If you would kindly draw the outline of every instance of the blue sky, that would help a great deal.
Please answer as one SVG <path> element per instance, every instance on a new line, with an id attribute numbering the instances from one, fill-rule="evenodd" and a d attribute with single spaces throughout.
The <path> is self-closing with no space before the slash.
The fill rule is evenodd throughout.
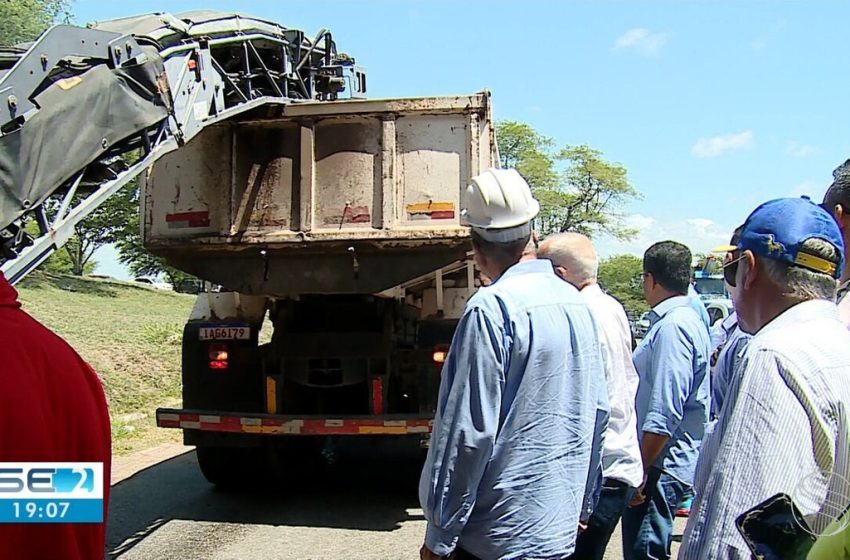
<path id="1" fill-rule="evenodd" d="M 819 199 L 830 182 L 832 170 L 850 155 L 848 106 L 850 35 L 846 32 L 850 6 L 847 2 L 676 2 L 424 1 L 383 0 L 286 2 L 152 1 L 127 0 L 111 3 L 79 0 L 72 6 L 78 23 L 148 12 L 199 9 L 239 10 L 313 33 L 327 26 L 333 33 L 339 49 L 352 55 L 369 70 L 369 97 L 417 96 L 492 91 L 495 118 L 525 121 L 560 144 L 586 143 L 628 168 L 630 178 L 644 198 L 626 207 L 630 223 L 642 231 L 632 242 L 597 239 L 601 255 L 643 251 L 651 242 L 671 238 L 687 243 L 693 251 L 703 251 L 724 240 L 758 203 L 773 197 L 807 194 Z M 119 274 L 110 251 L 98 254 L 102 272 Z"/>

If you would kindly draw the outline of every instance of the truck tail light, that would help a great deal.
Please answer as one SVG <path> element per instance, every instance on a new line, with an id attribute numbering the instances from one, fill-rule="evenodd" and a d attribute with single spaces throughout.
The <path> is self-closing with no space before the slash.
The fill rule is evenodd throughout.
<path id="1" fill-rule="evenodd" d="M 224 370 L 228 368 L 229 354 L 226 346 L 222 344 L 213 344 L 209 346 L 209 368 L 213 370 Z"/>
<path id="2" fill-rule="evenodd" d="M 446 360 L 448 354 L 449 346 L 444 344 L 440 344 L 435 346 L 432 356 L 432 359 L 435 365 L 441 366 Z"/>
<path id="3" fill-rule="evenodd" d="M 384 412 L 383 387 L 383 380 L 379 377 L 372 378 L 372 412 L 376 415 L 382 415 Z"/>

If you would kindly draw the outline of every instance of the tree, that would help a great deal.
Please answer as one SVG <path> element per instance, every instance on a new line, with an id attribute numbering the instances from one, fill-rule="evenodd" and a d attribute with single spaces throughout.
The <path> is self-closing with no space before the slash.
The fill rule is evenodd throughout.
<path id="1" fill-rule="evenodd" d="M 514 167 L 529 183 L 542 208 L 535 225 L 541 235 L 569 231 L 579 232 L 589 236 L 599 233 L 606 233 L 621 239 L 630 239 L 637 232 L 625 226 L 620 209 L 629 200 L 639 198 L 640 194 L 628 181 L 626 169 L 620 164 L 604 161 L 601 152 L 586 145 L 570 146 L 554 151 L 554 140 L 540 134 L 529 125 L 512 121 L 500 121 L 496 128 L 502 167 Z"/>
<path id="2" fill-rule="evenodd" d="M 641 282 L 641 277 L 643 270 L 642 260 L 636 256 L 628 254 L 619 254 L 602 260 L 599 265 L 598 280 L 603 289 L 621 302 L 628 311 L 639 314 L 648 311 L 649 307 L 644 298 Z"/>
<path id="3" fill-rule="evenodd" d="M 496 124 L 496 132 L 499 148 L 500 163 L 502 168 L 514 168 L 526 179 L 533 190 L 552 189 L 557 187 L 559 179 L 555 166 L 555 162 L 551 152 L 554 146 L 554 140 L 541 135 L 528 124 L 511 121 L 501 121 Z"/>
<path id="4" fill-rule="evenodd" d="M 0 5 L 0 44 L 7 46 L 36 39 L 46 28 L 58 21 L 70 21 L 70 3 L 66 0 L 1 0 Z"/>
<path id="5" fill-rule="evenodd" d="M 137 184 L 133 181 L 136 211 L 128 218 L 117 239 L 116 246 L 119 252 L 119 262 L 127 266 L 134 275 L 159 277 L 161 275 L 165 276 L 170 284 L 176 288 L 181 282 L 195 280 L 194 276 L 168 265 L 163 258 L 154 255 L 147 251 L 143 244 L 139 219 L 138 204 L 139 190 Z"/>
<path id="6" fill-rule="evenodd" d="M 695 263 L 696 270 L 700 270 L 710 274 L 719 274 L 723 272 L 722 264 L 723 265 L 722 258 L 719 258 L 718 255 L 703 253 L 697 253 L 693 255 Z"/>
<path id="7" fill-rule="evenodd" d="M 41 266 L 42 270 L 55 274 L 65 274 L 69 275 L 74 274 L 79 275 L 88 275 L 93 274 L 97 266 L 97 262 L 89 258 L 83 265 L 81 274 L 76 274 L 75 270 L 80 270 L 75 267 L 74 262 L 67 251 L 60 250 L 51 255 Z"/>
<path id="8" fill-rule="evenodd" d="M 130 219 L 139 212 L 135 185 L 127 185 L 110 197 L 74 227 L 75 233 L 63 247 L 71 263 L 71 273 L 80 277 L 93 268 L 89 264 L 94 253 L 98 248 L 111 243 L 116 243 L 122 236 Z M 45 209 L 48 219 L 52 220 L 58 212 L 60 200 L 52 199 L 45 202 Z M 72 207 L 81 202 L 85 198 L 77 195 L 72 202 Z"/>
<path id="9" fill-rule="evenodd" d="M 74 266 L 69 254 L 65 250 L 60 250 L 55 252 L 39 266 L 39 270 L 54 274 L 72 274 Z M 33 220 L 27 220 L 25 228 L 26 232 L 36 238 L 39 234 L 38 224 Z M 97 264 L 94 260 L 89 260 L 84 266 L 84 274 L 88 275 L 94 272 Z"/>

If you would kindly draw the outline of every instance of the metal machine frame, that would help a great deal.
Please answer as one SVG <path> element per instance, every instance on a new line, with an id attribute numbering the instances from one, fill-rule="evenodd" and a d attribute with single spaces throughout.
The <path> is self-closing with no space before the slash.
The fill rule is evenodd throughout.
<path id="1" fill-rule="evenodd" d="M 298 102 L 335 100 L 346 90 L 351 98 L 366 97 L 366 72 L 346 55 L 339 53 L 329 31 L 323 30 L 311 41 L 302 31 L 238 16 L 205 13 L 194 34 L 192 19 L 181 20 L 167 14 L 156 14 L 165 25 L 159 31 L 184 31 L 177 41 L 164 47 L 154 35 L 109 31 L 111 22 L 124 29 L 126 20 L 116 20 L 87 29 L 61 24 L 48 29 L 29 49 L 0 47 L 0 137 L 21 129 L 40 109 L 32 99 L 54 77 L 68 74 L 81 59 L 89 66 L 100 64 L 113 68 L 144 62 L 144 46 L 155 46 L 163 60 L 170 98 L 169 117 L 151 127 L 141 128 L 135 134 L 114 145 L 104 145 L 100 157 L 73 175 L 72 179 L 59 186 L 36 186 L 50 191 L 43 202 L 31 206 L 24 200 L 25 218 L 12 220 L 0 215 L 0 269 L 13 285 L 65 244 L 73 236 L 76 225 L 165 154 L 179 148 L 207 126 L 260 107 Z M 23 229 L 26 217 L 34 218 L 40 231 L 34 238 Z M 49 200 L 59 209 L 49 220 L 44 204 Z"/>

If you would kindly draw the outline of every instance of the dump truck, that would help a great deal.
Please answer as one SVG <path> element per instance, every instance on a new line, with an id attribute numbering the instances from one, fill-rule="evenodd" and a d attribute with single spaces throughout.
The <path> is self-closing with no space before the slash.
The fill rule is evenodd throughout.
<path id="1" fill-rule="evenodd" d="M 201 470 L 215 483 L 230 475 L 239 452 L 251 457 L 273 437 L 385 435 L 420 436 L 430 433 L 442 362 L 463 305 L 476 286 L 467 231 L 461 223 L 462 194 L 470 178 L 493 164 L 494 145 L 487 94 L 458 97 L 320 102 L 284 106 L 280 111 L 249 114 L 206 128 L 183 148 L 159 160 L 145 177 L 143 189 L 144 246 L 174 266 L 223 287 L 224 292 L 200 294 L 183 335 L 183 408 L 157 410 L 158 426 L 184 429 L 186 443 L 196 446 Z M 270 341 L 258 341 L 265 319 L 272 325 Z"/>
<path id="2" fill-rule="evenodd" d="M 233 485 L 255 475 L 256 462 L 283 449 L 291 459 L 329 438 L 385 437 L 427 440 L 433 421 L 441 366 L 463 307 L 478 285 L 462 218 L 463 194 L 471 178 L 498 161 L 488 94 L 380 100 L 366 99 L 366 71 L 338 49 L 327 29 L 314 36 L 269 21 L 218 12 L 195 12 L 179 15 L 153 14 L 98 23 L 85 28 L 55 26 L 32 45 L 0 50 L 0 94 L 6 101 L 0 129 L 0 213 L 0 263 L 7 278 L 16 283 L 69 239 L 75 225 L 121 188 L 138 177 L 143 244 L 152 254 L 218 288 L 199 294 L 182 334 L 183 408 L 157 410 L 158 426 L 183 430 L 185 443 L 196 446 L 201 472 L 214 484 Z M 24 226 L 28 218 L 38 224 L 38 235 Z"/>

